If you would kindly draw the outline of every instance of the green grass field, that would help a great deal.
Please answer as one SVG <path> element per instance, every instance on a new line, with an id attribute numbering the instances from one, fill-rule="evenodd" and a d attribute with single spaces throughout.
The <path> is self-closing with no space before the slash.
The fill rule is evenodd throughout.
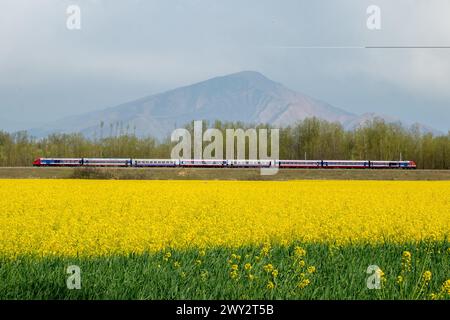
<path id="1" fill-rule="evenodd" d="M 0 259 L 0 299 L 433 299 L 450 299 L 450 281 L 447 288 L 443 288 L 444 282 L 450 279 L 450 246 L 448 242 L 424 242 L 416 244 L 371 246 L 367 245 L 334 246 L 318 244 L 294 244 L 287 246 L 279 245 L 272 247 L 247 247 L 235 249 L 218 248 L 205 250 L 167 251 L 151 254 L 92 258 L 88 259 L 70 258 L 41 258 L 19 257 L 15 260 Z M 81 267 L 81 290 L 68 290 L 66 283 L 68 276 L 66 269 L 70 264 Z M 378 265 L 384 274 L 381 278 L 381 289 L 368 289 L 367 280 L 372 274 L 365 273 L 369 265 Z M 402 255 L 405 250 L 411 253 L 410 265 Z M 431 271 L 431 279 L 427 277 L 426 271 Z M 401 274 L 403 282 L 397 283 Z"/>

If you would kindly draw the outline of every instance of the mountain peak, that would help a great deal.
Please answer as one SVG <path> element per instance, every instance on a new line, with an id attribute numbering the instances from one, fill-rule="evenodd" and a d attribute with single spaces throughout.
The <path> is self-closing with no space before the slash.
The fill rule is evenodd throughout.
<path id="1" fill-rule="evenodd" d="M 261 73 L 256 71 L 248 70 L 244 70 L 246 71 L 243 71 L 231 74 L 224 76 L 225 77 L 237 77 L 244 78 L 250 80 L 260 80 L 273 81 L 269 79 Z"/>
<path id="2" fill-rule="evenodd" d="M 206 89 L 216 89 L 222 91 L 227 91 L 228 89 L 235 90 L 241 90 L 249 88 L 253 88 L 265 91 L 270 91 L 281 85 L 271 80 L 265 76 L 261 73 L 256 71 L 243 71 L 235 73 L 216 77 L 211 79 L 197 83 L 187 87 L 187 88 L 196 87 L 206 87 Z"/>
<path id="3" fill-rule="evenodd" d="M 333 122 L 339 122 L 345 125 L 349 123 L 357 124 L 361 121 L 360 117 L 315 99 L 289 89 L 281 84 L 271 80 L 257 71 L 242 71 L 237 73 L 216 77 L 208 80 L 162 93 L 146 97 L 107 109 L 60 120 L 39 129 L 31 130 L 31 134 L 41 137 L 53 133 L 81 132 L 88 137 L 114 135 L 133 132 L 139 136 L 152 136 L 158 138 L 165 138 L 176 128 L 182 127 L 195 120 L 205 120 L 211 122 L 218 120 L 225 122 L 241 122 L 251 124 L 267 124 L 279 127 L 293 124 L 306 118 L 314 117 Z M 104 123 L 104 128 L 116 128 L 114 132 L 108 132 L 101 127 L 99 123 Z M 361 118 L 372 118 L 374 115 L 366 115 Z M 132 128 L 129 132 L 118 128 Z"/>

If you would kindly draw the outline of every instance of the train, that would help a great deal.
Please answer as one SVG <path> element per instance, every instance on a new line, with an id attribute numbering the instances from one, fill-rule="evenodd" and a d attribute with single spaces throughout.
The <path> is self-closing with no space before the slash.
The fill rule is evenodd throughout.
<path id="1" fill-rule="evenodd" d="M 390 161 L 368 160 L 244 160 L 238 160 L 196 159 L 144 159 L 122 158 L 38 158 L 33 162 L 33 166 L 44 167 L 135 167 L 140 168 L 163 167 L 174 167 L 225 168 L 268 168 L 275 167 L 279 168 L 304 169 L 416 169 L 416 163 L 413 161 Z"/>

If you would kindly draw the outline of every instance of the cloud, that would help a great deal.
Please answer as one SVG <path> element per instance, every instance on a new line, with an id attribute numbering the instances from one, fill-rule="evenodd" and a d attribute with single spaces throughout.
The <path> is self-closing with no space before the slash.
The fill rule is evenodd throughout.
<path id="1" fill-rule="evenodd" d="M 3 0 L 0 12 L 0 85 L 3 102 L 0 98 L 0 113 L 9 113 L 14 117 L 37 117 L 36 107 L 49 112 L 58 107 L 57 115 L 73 114 L 75 109 L 82 111 L 121 103 L 130 99 L 206 79 L 215 76 L 253 68 L 293 88 L 358 113 L 373 111 L 388 113 L 394 109 L 398 116 L 408 110 L 409 120 L 425 120 L 443 130 L 448 129 L 450 94 L 448 88 L 450 84 L 450 50 L 390 50 L 346 49 L 304 50 L 276 48 L 283 45 L 303 46 L 416 45 L 450 45 L 450 2 L 443 0 L 422 2 L 378 0 L 303 1 L 293 0 L 278 1 L 272 0 L 223 1 L 219 0 L 141 0 L 119 1 L 95 0 Z M 67 31 L 65 22 L 66 9 L 69 4 L 79 4 L 82 10 L 82 31 Z M 382 12 L 382 31 L 369 31 L 366 27 L 366 7 L 372 4 L 380 5 Z"/>

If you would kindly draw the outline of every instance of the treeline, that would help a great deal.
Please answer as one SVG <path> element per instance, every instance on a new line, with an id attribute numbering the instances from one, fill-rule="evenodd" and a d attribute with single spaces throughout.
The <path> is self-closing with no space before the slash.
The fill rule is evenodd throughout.
<path id="1" fill-rule="evenodd" d="M 108 137 L 96 140 L 86 138 L 80 134 L 52 134 L 45 138 L 41 139 L 36 139 L 23 131 L 11 134 L 0 131 L 0 166 L 30 166 L 37 157 L 62 157 L 66 158 L 97 157 L 101 158 L 105 157 L 124 158 L 146 158 L 150 157 L 157 158 L 166 158 L 170 155 L 171 145 L 168 141 L 164 143 L 160 143 L 155 139 L 150 137 L 146 138 L 140 138 L 133 135 L 126 135 L 114 137 Z"/>
<path id="2" fill-rule="evenodd" d="M 422 133 L 419 127 L 406 128 L 398 123 L 387 123 L 381 119 L 376 119 L 362 126 L 350 131 L 344 129 L 341 124 L 328 122 L 311 117 L 292 126 L 280 130 L 280 159 L 343 159 L 362 160 L 366 159 L 377 160 L 415 160 L 419 168 L 432 169 L 450 169 L 450 131 L 447 135 L 435 136 L 430 133 Z M 95 139 L 89 139 L 79 134 L 54 134 L 42 139 L 35 139 L 25 132 L 9 133 L 0 131 L 0 166 L 30 166 L 36 157 L 100 157 L 169 158 L 174 144 L 168 138 L 163 141 L 159 141 L 151 137 L 141 138 L 131 134 Z M 228 128 L 253 128 L 254 126 L 238 123 L 223 123 L 217 120 L 211 127 L 219 129 L 223 132 Z M 186 128 L 192 132 L 193 127 L 190 123 Z M 268 128 L 268 126 L 259 126 L 256 128 Z"/>

